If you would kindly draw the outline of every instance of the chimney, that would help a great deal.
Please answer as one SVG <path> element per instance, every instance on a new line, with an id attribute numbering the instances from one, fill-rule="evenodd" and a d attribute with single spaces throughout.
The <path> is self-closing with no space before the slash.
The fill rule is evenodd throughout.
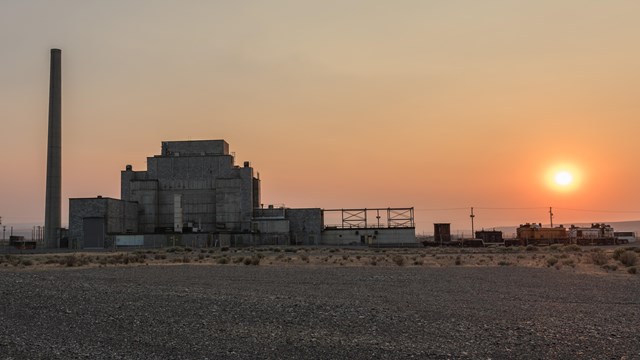
<path id="1" fill-rule="evenodd" d="M 48 127 L 48 140 L 47 163 L 46 188 L 45 215 L 45 231 L 44 238 L 46 246 L 50 248 L 57 248 L 60 246 L 59 241 L 59 230 L 61 227 L 61 49 L 51 49 L 50 72 L 49 110 Z"/>

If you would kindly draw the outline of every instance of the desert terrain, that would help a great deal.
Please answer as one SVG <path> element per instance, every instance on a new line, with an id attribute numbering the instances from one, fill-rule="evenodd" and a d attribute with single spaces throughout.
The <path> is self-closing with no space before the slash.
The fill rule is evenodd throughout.
<path id="1" fill-rule="evenodd" d="M 640 359 L 640 276 L 635 273 L 629 252 L 637 254 L 637 248 L 581 248 L 569 247 L 462 249 L 438 248 L 401 249 L 260 247 L 239 249 L 202 249 L 172 248 L 109 253 L 19 254 L 3 256 L 0 272 L 0 358 L 7 359 L 252 359 L 256 358 L 389 359 L 415 358 L 426 359 Z"/>

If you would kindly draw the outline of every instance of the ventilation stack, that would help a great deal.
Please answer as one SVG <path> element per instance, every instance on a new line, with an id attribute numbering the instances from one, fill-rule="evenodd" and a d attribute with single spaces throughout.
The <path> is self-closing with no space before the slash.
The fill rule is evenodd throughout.
<path id="1" fill-rule="evenodd" d="M 46 188 L 45 215 L 45 229 L 44 240 L 47 247 L 52 248 L 59 248 L 60 244 L 61 212 L 61 49 L 51 49 L 50 72 L 49 110 L 48 127 L 48 140 L 47 163 Z"/>

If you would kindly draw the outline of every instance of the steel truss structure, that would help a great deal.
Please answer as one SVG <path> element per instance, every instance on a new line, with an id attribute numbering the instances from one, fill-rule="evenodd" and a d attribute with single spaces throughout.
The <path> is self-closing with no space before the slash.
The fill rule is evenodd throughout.
<path id="1" fill-rule="evenodd" d="M 349 209 L 323 209 L 323 218 L 326 224 L 327 215 L 333 213 L 340 213 L 341 224 L 331 225 L 325 226 L 328 228 L 415 228 L 414 213 L 414 207 L 410 208 L 371 208 Z"/>

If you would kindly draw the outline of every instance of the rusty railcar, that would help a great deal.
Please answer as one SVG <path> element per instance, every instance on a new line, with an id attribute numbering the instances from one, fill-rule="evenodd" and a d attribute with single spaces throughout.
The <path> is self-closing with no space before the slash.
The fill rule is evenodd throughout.
<path id="1" fill-rule="evenodd" d="M 577 227 L 572 225 L 569 229 L 569 236 L 572 243 L 579 245 L 615 245 L 617 243 L 613 228 L 609 225 L 596 223 L 591 225 L 591 227 Z"/>
<path id="2" fill-rule="evenodd" d="M 568 234 L 567 229 L 563 226 L 545 228 L 540 224 L 532 224 L 526 223 L 518 227 L 516 232 L 517 236 L 516 240 L 517 244 L 522 246 L 533 245 L 569 244 L 570 240 Z"/>

